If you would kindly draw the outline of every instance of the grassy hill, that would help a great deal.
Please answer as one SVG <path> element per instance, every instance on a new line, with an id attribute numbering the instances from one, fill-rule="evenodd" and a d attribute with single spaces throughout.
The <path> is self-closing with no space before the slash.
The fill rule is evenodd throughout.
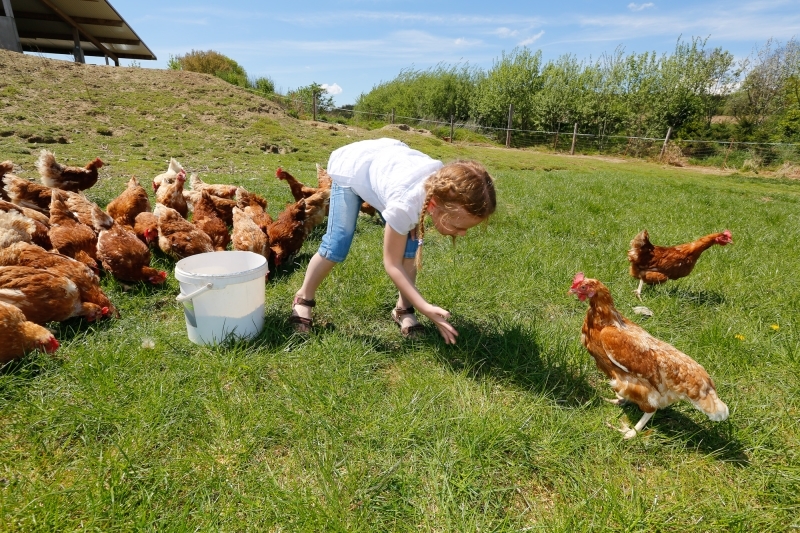
<path id="1" fill-rule="evenodd" d="M 419 287 L 427 299 L 451 311 L 459 343 L 446 347 L 433 329 L 420 341 L 404 342 L 389 316 L 394 300 L 393 286 L 381 268 L 381 227 L 362 217 L 351 255 L 319 290 L 315 333 L 308 338 L 293 337 L 286 318 L 308 260 L 318 247 L 322 229 L 316 230 L 294 262 L 272 273 L 266 286 L 266 329 L 254 342 L 202 348 L 188 342 L 171 260 L 157 254 L 154 261 L 171 275 L 164 287 L 128 286 L 105 276 L 102 283 L 123 316 L 96 324 L 74 321 L 52 325 L 63 344 L 56 357 L 35 354 L 0 370 L 0 530 L 397 531 L 784 531 L 798 528 L 800 413 L 800 255 L 800 181 L 696 173 L 637 161 L 542 155 L 532 151 L 442 142 L 430 136 L 393 129 L 370 131 L 294 120 L 269 101 L 208 76 L 182 72 L 80 65 L 0 51 L 0 160 L 13 159 L 22 177 L 37 178 L 34 162 L 43 147 L 54 151 L 59 160 L 81 165 L 99 155 L 107 164 L 88 196 L 103 205 L 121 191 L 132 174 L 147 180 L 164 171 L 171 156 L 209 182 L 238 184 L 267 196 L 273 216 L 292 198 L 273 172 L 280 165 L 308 183 L 333 149 L 356 140 L 390 135 L 440 159 L 473 158 L 484 162 L 497 181 L 500 208 L 487 227 L 473 230 L 455 245 L 429 231 Z M 727 422 L 713 423 L 685 402 L 657 412 L 642 434 L 628 442 L 608 426 L 639 419 L 637 407 L 620 408 L 602 401 L 614 395 L 578 339 L 586 305 L 565 294 L 577 270 L 607 283 L 621 312 L 696 359 L 709 371 L 732 414 Z M 644 290 L 644 304 L 655 312 L 649 320 L 633 313 L 635 281 L 628 275 L 626 253 L 631 238 L 644 227 L 656 244 L 676 244 L 729 227 L 735 244 L 706 251 L 690 277 Z"/>

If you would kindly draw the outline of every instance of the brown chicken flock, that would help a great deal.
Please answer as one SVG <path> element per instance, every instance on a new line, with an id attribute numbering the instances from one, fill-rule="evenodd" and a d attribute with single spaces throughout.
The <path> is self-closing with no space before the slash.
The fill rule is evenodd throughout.
<path id="1" fill-rule="evenodd" d="M 98 171 L 104 164 L 98 157 L 82 168 L 59 164 L 52 152 L 43 149 L 36 164 L 42 184 L 13 175 L 14 162 L 0 162 L 0 352 L 0 365 L 36 349 L 50 353 L 58 349 L 58 342 L 43 325 L 76 317 L 91 321 L 120 316 L 100 285 L 100 276 L 104 273 L 124 282 L 165 283 L 168 274 L 151 267 L 151 251 L 157 249 L 176 260 L 200 253 L 230 249 L 257 252 L 277 267 L 297 253 L 314 227 L 322 223 L 328 211 L 331 181 L 324 169 L 318 166 L 318 187 L 308 187 L 280 168 L 276 176 L 288 182 L 295 199 L 273 220 L 267 211 L 267 199 L 241 187 L 206 183 L 196 174 L 190 174 L 186 189 L 187 173 L 179 162 L 172 158 L 166 171 L 152 180 L 156 203 L 152 206 L 148 193 L 135 176 L 131 177 L 126 188 L 103 209 L 82 193 L 98 182 Z"/>
<path id="2" fill-rule="evenodd" d="M 278 266 L 298 252 L 309 233 L 326 218 L 329 204 L 331 181 L 325 170 L 317 165 L 318 186 L 307 186 L 279 167 L 275 177 L 287 182 L 294 200 L 273 221 L 264 198 L 241 187 L 206 183 L 196 174 L 189 175 L 189 190 L 185 189 L 187 171 L 173 158 L 166 171 L 152 179 L 157 204 L 152 210 L 147 192 L 133 176 L 124 191 L 107 205 L 105 212 L 79 192 L 94 186 L 103 163 L 98 157 L 83 168 L 60 165 L 46 149 L 36 163 L 44 186 L 13 176 L 13 162 L 0 162 L 0 336 L 0 364 L 37 349 L 51 354 L 60 345 L 44 324 L 80 316 L 89 321 L 119 315 L 99 284 L 100 269 L 125 282 L 163 283 L 168 275 L 149 266 L 153 247 L 176 260 L 200 253 L 231 249 L 255 252 Z M 582 328 L 581 340 L 616 394 L 613 404 L 635 403 L 644 414 L 635 426 L 619 428 L 627 440 L 641 432 L 656 410 L 686 399 L 715 422 L 727 419 L 730 410 L 717 396 L 714 381 L 700 364 L 671 345 L 652 336 L 617 311 L 609 290 L 602 282 L 577 273 L 569 292 L 590 303 Z M 703 252 L 715 244 L 725 246 L 733 241 L 729 230 L 710 234 L 691 242 L 670 247 L 652 245 L 645 229 L 633 238 L 628 255 L 630 274 L 640 282 L 634 293 L 640 300 L 643 287 L 689 276 Z M 365 203 L 361 211 L 374 216 L 376 210 Z"/>

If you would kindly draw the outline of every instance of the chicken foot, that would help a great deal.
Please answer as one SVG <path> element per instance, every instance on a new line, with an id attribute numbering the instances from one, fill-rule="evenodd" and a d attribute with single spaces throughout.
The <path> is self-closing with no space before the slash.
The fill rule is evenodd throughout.
<path id="1" fill-rule="evenodd" d="M 645 413 L 639 421 L 634 427 L 635 428 L 630 428 L 627 424 L 623 423 L 623 426 L 620 428 L 615 427 L 607 422 L 608 426 L 622 433 L 625 440 L 631 439 L 636 436 L 639 431 L 640 433 L 646 424 L 654 414 L 655 412 L 650 413 Z"/>
<path id="2" fill-rule="evenodd" d="M 614 399 L 603 398 L 603 400 L 620 407 L 626 405 L 630 404 L 631 402 L 618 394 L 616 394 L 616 398 Z"/>

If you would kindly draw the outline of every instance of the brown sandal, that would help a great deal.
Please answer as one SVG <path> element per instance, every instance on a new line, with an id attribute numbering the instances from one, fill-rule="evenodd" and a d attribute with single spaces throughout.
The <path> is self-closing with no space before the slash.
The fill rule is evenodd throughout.
<path id="1" fill-rule="evenodd" d="M 295 332 L 300 333 L 309 333 L 313 325 L 313 319 L 309 318 L 301 317 L 297 315 L 291 315 L 288 320 L 292 325 Z M 308 300 L 295 295 L 292 304 L 292 309 L 293 311 L 296 305 L 300 305 L 312 308 L 316 305 L 316 300 Z"/>
<path id="2" fill-rule="evenodd" d="M 404 338 L 417 338 L 425 331 L 425 327 L 420 323 L 410 326 L 403 327 L 402 322 L 402 317 L 409 315 L 415 315 L 415 310 L 413 306 L 409 306 L 408 308 L 403 308 L 397 307 L 392 310 L 391 315 L 393 319 L 401 329 L 401 333 Z"/>

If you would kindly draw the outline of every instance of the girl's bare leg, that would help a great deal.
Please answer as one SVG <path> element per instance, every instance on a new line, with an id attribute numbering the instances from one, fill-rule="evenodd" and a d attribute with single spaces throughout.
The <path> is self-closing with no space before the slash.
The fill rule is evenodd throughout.
<path id="1" fill-rule="evenodd" d="M 326 278 L 337 263 L 324 258 L 317 253 L 312 257 L 307 268 L 302 286 L 295 295 L 308 300 L 314 300 L 316 291 L 322 282 Z M 303 305 L 296 305 L 293 310 L 293 314 L 305 318 L 311 318 L 311 308 Z"/>

